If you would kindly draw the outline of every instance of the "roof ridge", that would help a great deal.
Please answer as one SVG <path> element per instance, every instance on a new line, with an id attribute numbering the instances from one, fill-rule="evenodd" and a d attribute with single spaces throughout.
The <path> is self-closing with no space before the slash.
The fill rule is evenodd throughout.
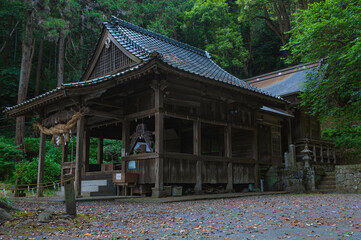
<path id="1" fill-rule="evenodd" d="M 104 22 L 105 26 L 109 29 L 111 25 L 111 28 L 117 29 L 117 34 L 118 34 L 126 41 L 136 49 L 141 52 L 142 52 L 147 55 L 147 57 L 148 59 L 151 53 L 151 52 L 146 49 L 142 47 L 134 41 L 128 37 L 128 36 L 118 29 L 119 27 L 115 25 L 114 24 L 109 22 Z M 109 33 L 118 41 L 117 39 L 112 32 Z"/>
<path id="2" fill-rule="evenodd" d="M 244 79 L 243 80 L 243 81 L 248 82 L 254 80 L 259 79 L 258 81 L 262 80 L 266 80 L 274 77 L 272 76 L 277 74 L 280 75 L 279 72 L 282 75 L 286 74 L 287 75 L 302 71 L 304 71 L 315 67 L 318 62 L 317 60 L 316 62 L 306 63 L 296 65 L 288 67 L 270 72 L 259 75 L 258 75 Z"/>
<path id="3" fill-rule="evenodd" d="M 149 36 L 156 38 L 160 40 L 168 43 L 188 50 L 205 57 L 210 58 L 210 56 L 206 51 L 176 40 L 170 38 L 162 35 L 143 28 L 118 18 L 116 16 L 112 16 L 111 18 L 111 22 L 114 22 L 122 26 Z"/>

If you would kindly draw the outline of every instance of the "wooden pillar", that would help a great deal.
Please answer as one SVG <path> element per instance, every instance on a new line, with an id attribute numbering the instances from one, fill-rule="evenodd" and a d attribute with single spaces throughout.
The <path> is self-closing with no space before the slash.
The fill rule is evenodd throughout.
<path id="1" fill-rule="evenodd" d="M 330 148 L 328 144 L 327 146 L 327 153 L 326 151 L 327 155 L 327 163 L 330 163 Z"/>
<path id="2" fill-rule="evenodd" d="M 159 154 L 163 154 L 163 137 L 164 117 L 162 112 L 156 112 L 155 115 L 155 152 Z M 155 184 L 155 188 L 160 191 L 163 190 L 163 159 L 161 155 L 156 159 L 155 170 L 156 177 Z"/>
<path id="3" fill-rule="evenodd" d="M 253 158 L 255 161 L 254 175 L 255 177 L 255 188 L 258 188 L 259 186 L 259 171 L 258 154 L 258 140 L 257 127 L 253 132 Z"/>
<path id="4" fill-rule="evenodd" d="M 46 140 L 46 136 L 45 134 L 41 132 L 40 135 L 39 155 L 38 169 L 37 186 L 37 197 L 43 197 L 43 190 L 44 172 L 45 158 Z"/>
<path id="5" fill-rule="evenodd" d="M 197 160 L 196 167 L 196 176 L 195 193 L 198 194 L 202 193 L 202 162 L 200 158 L 201 154 L 201 121 L 198 119 L 193 122 L 193 154 L 199 157 Z"/>
<path id="6" fill-rule="evenodd" d="M 323 147 L 322 142 L 320 146 L 320 151 L 321 163 L 323 163 L 324 162 L 323 157 Z"/>
<path id="7" fill-rule="evenodd" d="M 85 122 L 84 117 L 81 117 L 77 122 L 77 133 L 76 152 L 76 157 L 75 176 L 75 196 L 77 197 L 81 197 L 81 180 L 82 168 L 84 156 L 84 149 L 83 151 L 84 143 L 84 128 Z"/>
<path id="8" fill-rule="evenodd" d="M 85 131 L 84 134 L 84 140 L 83 145 L 84 143 L 83 149 L 84 153 L 83 158 L 84 156 L 83 165 L 83 175 L 84 173 L 89 171 L 89 158 L 90 142 L 89 132 L 87 131 Z"/>
<path id="9" fill-rule="evenodd" d="M 67 162 L 68 160 L 68 145 L 64 145 L 66 144 L 62 145 L 62 165 L 63 167 L 63 163 Z M 63 168 L 61 168 L 61 169 L 61 178 L 62 180 L 64 175 Z"/>
<path id="10" fill-rule="evenodd" d="M 227 125 L 225 128 L 225 155 L 228 159 L 229 162 L 227 164 L 227 183 L 226 190 L 230 192 L 233 192 L 233 165 L 231 161 L 232 155 L 232 130 L 230 125 Z"/>
<path id="11" fill-rule="evenodd" d="M 124 120 L 122 124 L 122 156 L 123 158 L 124 157 L 128 155 L 129 147 L 129 128 L 130 126 L 128 121 Z M 121 173 L 122 173 L 122 177 L 124 177 L 126 168 L 125 162 L 122 158 L 121 164 L 122 164 Z"/>
<path id="12" fill-rule="evenodd" d="M 313 154 L 315 164 L 317 161 L 317 156 L 316 152 L 317 154 L 316 149 L 316 144 L 314 144 L 313 147 Z"/>
<path id="13" fill-rule="evenodd" d="M 103 149 L 104 151 L 103 147 L 104 141 L 103 137 L 99 137 L 98 140 L 97 155 L 97 164 L 102 164 L 103 162 L 103 151 L 104 153 Z"/>
<path id="14" fill-rule="evenodd" d="M 292 125 L 291 125 L 292 123 L 290 117 L 288 120 L 288 132 L 287 136 L 288 146 L 292 144 Z"/>
<path id="15" fill-rule="evenodd" d="M 164 99 L 163 93 L 161 90 L 158 82 L 157 82 L 153 85 L 155 85 L 154 91 L 155 101 L 155 106 L 156 110 L 155 115 L 155 152 L 159 154 L 159 155 L 160 156 L 155 159 L 155 177 L 156 175 L 155 183 L 155 187 L 153 193 L 153 197 L 160 197 L 163 190 L 163 157 L 162 155 L 164 151 L 164 124 L 163 101 L 163 97 Z"/>

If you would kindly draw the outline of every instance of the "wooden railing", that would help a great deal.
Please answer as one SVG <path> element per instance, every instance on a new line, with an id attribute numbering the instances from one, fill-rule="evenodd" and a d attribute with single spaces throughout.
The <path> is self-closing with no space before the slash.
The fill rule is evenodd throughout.
<path id="1" fill-rule="evenodd" d="M 308 144 L 308 147 L 312 152 L 310 163 L 317 163 L 336 164 L 336 156 L 335 143 L 331 142 L 332 141 L 319 140 L 304 138 L 300 139 L 295 140 L 296 154 L 297 161 L 302 161 L 303 156 L 301 152 L 305 147 L 306 143 Z"/>

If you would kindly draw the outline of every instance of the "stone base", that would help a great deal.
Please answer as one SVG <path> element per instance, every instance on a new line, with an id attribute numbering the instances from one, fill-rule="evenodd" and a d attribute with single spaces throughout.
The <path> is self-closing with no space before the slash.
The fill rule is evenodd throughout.
<path id="1" fill-rule="evenodd" d="M 235 192 L 233 186 L 233 184 L 227 184 L 226 189 L 227 192 L 230 193 L 231 193 Z"/>
<path id="2" fill-rule="evenodd" d="M 183 188 L 181 187 L 173 187 L 172 190 L 172 196 L 182 196 L 182 192 Z"/>
<path id="3" fill-rule="evenodd" d="M 167 195 L 167 191 L 168 193 L 167 189 L 166 191 L 162 189 L 152 188 L 152 198 L 157 198 L 166 197 Z"/>

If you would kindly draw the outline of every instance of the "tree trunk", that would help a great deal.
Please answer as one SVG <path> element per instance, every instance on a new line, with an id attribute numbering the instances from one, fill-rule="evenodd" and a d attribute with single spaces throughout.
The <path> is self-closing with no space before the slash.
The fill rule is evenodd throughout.
<path id="1" fill-rule="evenodd" d="M 45 40 L 41 39 L 39 49 L 38 58 L 37 67 L 36 78 L 35 91 L 34 95 L 37 96 L 39 95 L 40 91 L 40 86 L 41 70 L 42 66 L 43 50 L 44 41 Z"/>
<path id="2" fill-rule="evenodd" d="M 58 60 L 58 64 L 57 81 L 57 87 L 59 87 L 63 84 L 64 76 L 64 55 L 65 49 L 64 45 L 65 41 L 65 37 L 63 31 L 60 31 L 59 40 L 59 47 Z"/>
<path id="3" fill-rule="evenodd" d="M 25 31 L 24 36 L 22 42 L 22 55 L 20 75 L 19 84 L 18 94 L 18 98 L 17 103 L 19 104 L 25 101 L 27 96 L 27 92 L 30 75 L 31 65 L 31 55 L 33 36 L 33 21 L 34 9 L 32 8 L 27 10 L 27 19 Z M 23 149 L 24 139 L 25 117 L 24 116 L 20 117 L 17 117 L 16 122 L 15 145 L 20 145 Z"/>
<path id="4" fill-rule="evenodd" d="M 9 50 L 10 50 L 11 40 L 12 36 L 16 29 L 18 24 L 19 24 L 19 21 L 17 21 L 17 22 L 12 30 L 6 37 L 6 38 L 5 42 L 0 50 L 0 53 L 4 52 L 3 53 L 3 66 L 6 66 L 8 62 Z M 8 21 L 9 26 L 11 26 L 13 21 L 13 20 L 12 16 Z M 0 91 L 2 91 L 2 76 L 0 76 Z M 16 52 L 16 49 L 15 50 Z"/>

